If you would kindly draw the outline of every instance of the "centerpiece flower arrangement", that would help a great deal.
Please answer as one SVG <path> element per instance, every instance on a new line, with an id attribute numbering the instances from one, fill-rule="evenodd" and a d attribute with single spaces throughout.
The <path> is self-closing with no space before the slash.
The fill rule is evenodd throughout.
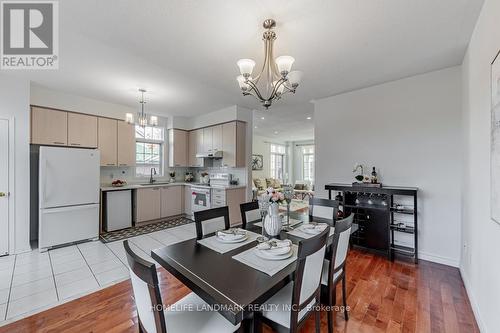
<path id="1" fill-rule="evenodd" d="M 278 191 L 271 187 L 270 186 L 262 196 L 263 201 L 267 202 L 267 205 L 263 205 L 264 209 L 267 208 L 267 213 L 265 216 L 263 225 L 265 230 L 268 235 L 273 236 L 277 236 L 280 232 L 282 228 L 282 223 L 281 218 L 279 215 L 279 204 L 285 202 L 284 194 Z"/>

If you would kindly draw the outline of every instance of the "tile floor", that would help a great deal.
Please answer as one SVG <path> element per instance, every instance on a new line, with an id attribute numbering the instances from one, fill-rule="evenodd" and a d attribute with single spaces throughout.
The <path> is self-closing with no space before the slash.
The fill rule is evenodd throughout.
<path id="1" fill-rule="evenodd" d="M 128 266 L 122 240 L 105 244 L 99 241 L 88 242 L 55 249 L 41 254 L 38 250 L 26 253 L 4 257 L 0 257 L 0 326 L 77 298 L 122 281 L 129 278 Z M 131 246 L 136 253 L 147 260 L 153 261 L 149 254 L 153 249 L 196 237 L 195 225 L 193 223 L 185 225 L 130 238 Z"/>

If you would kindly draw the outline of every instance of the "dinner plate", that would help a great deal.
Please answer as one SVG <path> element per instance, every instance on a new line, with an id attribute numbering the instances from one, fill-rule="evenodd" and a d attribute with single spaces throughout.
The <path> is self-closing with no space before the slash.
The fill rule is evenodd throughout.
<path id="1" fill-rule="evenodd" d="M 219 242 L 224 243 L 239 243 L 244 241 L 248 239 L 248 235 L 244 234 L 246 235 L 241 235 L 241 237 L 239 238 L 229 239 L 225 239 L 221 238 L 218 236 L 216 236 L 216 238 Z"/>
<path id="2" fill-rule="evenodd" d="M 269 260 L 282 260 L 290 258 L 293 254 L 293 250 L 292 249 L 287 253 L 279 255 L 273 255 L 266 252 L 266 250 L 260 250 L 256 248 L 254 250 L 256 255 L 260 258 L 262 259 Z"/>

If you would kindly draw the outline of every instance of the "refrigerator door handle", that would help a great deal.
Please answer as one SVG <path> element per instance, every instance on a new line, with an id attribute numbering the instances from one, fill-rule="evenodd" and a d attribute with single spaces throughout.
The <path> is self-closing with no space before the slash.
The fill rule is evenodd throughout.
<path id="1" fill-rule="evenodd" d="M 63 212 L 79 210 L 83 210 L 93 208 L 96 206 L 98 206 L 98 204 L 86 204 L 88 205 L 83 205 L 71 206 L 56 208 L 50 208 L 42 209 L 42 210 L 44 214 L 59 213 Z"/>

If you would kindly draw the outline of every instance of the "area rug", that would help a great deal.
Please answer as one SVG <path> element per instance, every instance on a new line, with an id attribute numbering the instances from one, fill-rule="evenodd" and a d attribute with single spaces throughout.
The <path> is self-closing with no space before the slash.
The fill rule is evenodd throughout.
<path id="1" fill-rule="evenodd" d="M 293 212 L 304 209 L 308 208 L 309 205 L 307 201 L 302 200 L 292 199 L 291 203 L 290 204 L 290 211 Z M 282 211 L 286 211 L 287 209 L 286 203 L 285 205 L 280 205 L 279 209 Z"/>
<path id="2" fill-rule="evenodd" d="M 178 215 L 180 216 L 170 217 L 159 222 L 141 226 L 134 227 L 126 229 L 120 230 L 104 233 L 100 236 L 102 242 L 107 243 L 121 240 L 149 233 L 183 225 L 191 223 L 195 223 L 190 219 L 186 218 L 186 215 Z"/>

